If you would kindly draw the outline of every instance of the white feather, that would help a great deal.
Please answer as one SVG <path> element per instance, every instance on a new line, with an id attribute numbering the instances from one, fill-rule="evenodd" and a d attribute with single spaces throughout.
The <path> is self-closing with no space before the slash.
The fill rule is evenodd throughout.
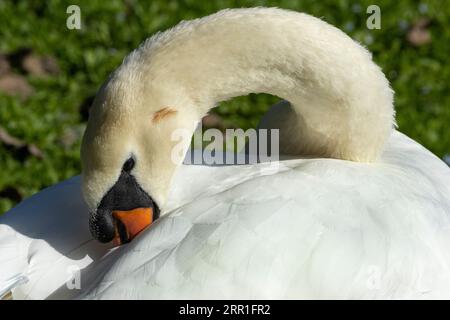
<path id="1" fill-rule="evenodd" d="M 19 235 L 0 242 L 0 275 L 19 259 L 17 252 L 5 251 L 5 247 L 29 242 L 31 237 L 33 243 L 40 243 L 40 249 L 22 253 L 25 264 L 20 270 L 30 281 L 12 291 L 15 298 L 149 298 L 153 299 L 176 298 L 450 298 L 450 170 L 444 163 L 421 146 L 400 133 L 394 133 L 379 163 L 365 164 L 333 159 L 294 159 L 281 161 L 277 172 L 269 163 L 235 166 L 220 166 L 184 165 L 178 170 L 168 202 L 168 213 L 129 244 L 113 250 L 92 240 L 87 230 L 87 210 L 80 195 L 80 178 L 74 178 L 41 192 L 0 218 L 1 228 L 12 227 Z M 67 268 L 75 264 L 81 264 L 81 290 L 68 290 L 66 284 L 68 277 Z"/>

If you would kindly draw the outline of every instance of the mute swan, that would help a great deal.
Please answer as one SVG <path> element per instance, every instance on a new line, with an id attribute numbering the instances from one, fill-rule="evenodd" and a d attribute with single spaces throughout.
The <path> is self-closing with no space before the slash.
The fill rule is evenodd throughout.
<path id="1" fill-rule="evenodd" d="M 0 232 L 0 293 L 13 287 L 14 298 L 430 298 L 450 298 L 450 185 L 450 170 L 443 162 L 417 143 L 394 130 L 393 94 L 383 73 L 371 60 L 370 54 L 339 30 L 312 16 L 278 9 L 256 8 L 225 10 L 205 18 L 183 23 L 151 38 L 129 55 L 98 93 L 83 141 L 82 152 L 83 175 L 49 188 L 25 201 L 1 218 Z M 170 135 L 177 127 L 193 132 L 193 125 L 217 102 L 250 92 L 268 92 L 290 101 L 273 106 L 261 122 L 260 128 L 280 128 L 280 151 L 286 154 L 321 156 L 316 158 L 281 160 L 275 172 L 269 162 L 237 166 L 196 166 L 175 164 L 170 156 L 174 145 Z M 161 217 L 128 244 L 113 248 L 110 243 L 100 244 L 88 234 L 88 216 L 92 235 L 98 240 L 108 242 L 117 236 L 117 226 L 128 211 L 119 239 L 123 243 L 135 236 L 129 229 L 129 217 L 158 219 L 160 208 Z M 81 269 L 81 289 L 66 286 L 67 268 L 74 265 Z M 134 211 L 138 206 L 148 211 Z"/>

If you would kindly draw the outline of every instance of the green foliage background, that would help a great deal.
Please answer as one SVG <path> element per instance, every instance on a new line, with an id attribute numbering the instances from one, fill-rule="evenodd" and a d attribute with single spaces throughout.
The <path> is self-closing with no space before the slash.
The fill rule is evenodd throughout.
<path id="1" fill-rule="evenodd" d="M 112 0 L 106 1 L 1 1 L 0 2 L 0 53 L 10 53 L 24 47 L 31 48 L 39 54 L 55 56 L 62 72 L 57 75 L 43 79 L 32 76 L 26 76 L 35 89 L 35 94 L 25 101 L 0 93 L 0 123 L 10 134 L 27 142 L 36 144 L 44 153 L 44 159 L 30 157 L 21 162 L 0 142 L 0 191 L 7 187 L 14 187 L 25 197 L 45 187 L 80 173 L 79 151 L 81 136 L 85 123 L 79 111 L 80 106 L 86 98 L 93 95 L 110 72 L 120 64 L 125 55 L 156 31 L 165 29 L 184 19 L 197 18 L 228 7 L 276 6 L 305 12 L 317 16 L 338 27 L 369 48 L 374 53 L 374 59 L 383 69 L 396 93 L 396 106 L 399 129 L 418 141 L 441 157 L 450 153 L 450 103 L 449 99 L 450 67 L 447 62 L 450 46 L 450 8 L 445 1 L 325 0 L 239 1 L 227 0 L 211 1 L 197 0 L 175 1 L 171 0 L 129 1 Z M 259 118 L 277 98 L 265 95 L 249 95 L 220 105 L 216 112 L 223 117 L 227 125 L 248 128 L 256 125 Z M 428 17 L 431 21 L 431 42 L 418 47 L 411 46 L 405 38 L 410 26 L 421 17 Z M 75 3 L 81 7 L 82 30 L 68 30 L 66 26 L 66 7 Z M 366 26 L 366 7 L 376 3 L 381 9 L 381 30 L 368 30 Z M 0 197 L 0 214 L 14 205 L 14 201 L 6 197 Z M 67 135 L 75 137 L 70 144 L 65 143 Z"/>

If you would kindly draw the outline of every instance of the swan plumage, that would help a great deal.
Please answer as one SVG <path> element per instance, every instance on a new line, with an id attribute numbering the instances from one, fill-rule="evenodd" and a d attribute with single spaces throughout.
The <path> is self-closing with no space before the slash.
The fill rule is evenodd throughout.
<path id="1" fill-rule="evenodd" d="M 416 142 L 394 130 L 392 92 L 382 72 L 371 60 L 370 54 L 340 31 L 313 17 L 277 9 L 235 9 L 186 23 L 152 38 L 129 56 L 98 93 L 83 144 L 83 174 L 38 193 L 0 218 L 0 290 L 12 289 L 15 298 L 84 298 L 88 299 L 133 298 L 450 298 L 450 170 L 446 164 Z M 280 128 L 281 151 L 289 154 L 312 153 L 317 157 L 292 156 L 275 163 L 259 163 L 236 166 L 183 165 L 166 162 L 171 145 L 162 139 L 174 128 L 181 127 L 193 131 L 195 122 L 217 102 L 249 92 L 268 92 L 289 100 L 273 107 L 260 124 L 260 128 Z M 94 241 L 88 230 L 88 218 L 108 189 L 115 183 L 123 163 L 132 152 L 136 158 L 135 174 L 138 182 L 163 208 L 162 217 L 128 244 L 116 248 Z M 80 268 L 81 289 L 69 289 L 66 284 L 68 268 Z M 151 126 L 152 115 L 159 110 L 171 110 L 171 116 Z M 277 31 L 277 42 L 268 30 Z M 212 58 L 226 63 L 214 65 Z M 256 43 L 268 50 L 262 52 Z"/>
<path id="2" fill-rule="evenodd" d="M 243 168 L 233 167 L 214 169 L 210 184 L 223 177 L 224 181 L 213 191 L 198 190 L 189 203 L 180 207 L 161 219 L 154 232 L 149 230 L 124 253 L 106 273 L 98 285 L 87 294 L 86 298 L 160 299 L 165 298 L 263 298 L 437 298 L 448 297 L 450 292 L 450 255 L 446 249 L 450 244 L 450 237 L 448 233 L 450 201 L 448 184 L 450 172 L 441 161 L 409 139 L 396 133 L 378 164 L 361 164 L 329 159 L 284 160 L 276 174 L 263 164 Z M 446 172 L 445 176 L 425 174 L 415 162 L 404 163 L 405 156 L 425 161 L 437 172 Z M 198 176 L 202 169 L 195 167 L 191 177 Z M 424 196 L 424 187 L 429 191 L 425 197 L 418 199 L 418 193 Z"/>
<path id="3" fill-rule="evenodd" d="M 30 280 L 12 291 L 19 298 L 280 298 L 450 298 L 450 232 L 450 186 L 450 171 L 444 163 L 417 143 L 398 132 L 394 132 L 379 162 L 368 164 L 332 159 L 283 159 L 276 170 L 268 163 L 233 166 L 182 165 L 174 178 L 175 183 L 168 200 L 168 213 L 129 244 L 115 249 L 93 240 L 87 229 L 88 210 L 81 195 L 80 177 L 69 179 L 32 197 L 0 218 L 2 234 L 6 228 L 21 235 L 9 238 L 9 245 L 23 246 L 22 267 L 14 269 Z M 82 290 L 67 290 L 68 266 L 80 265 Z M 0 257 L 12 259 L 1 264 L 2 271 L 14 260 L 19 261 L 19 254 L 4 250 L 7 243 L 3 238 L 0 248 Z M 40 244 L 41 248 L 33 252 L 29 242 Z M 59 199 L 49 205 L 48 198 Z"/>

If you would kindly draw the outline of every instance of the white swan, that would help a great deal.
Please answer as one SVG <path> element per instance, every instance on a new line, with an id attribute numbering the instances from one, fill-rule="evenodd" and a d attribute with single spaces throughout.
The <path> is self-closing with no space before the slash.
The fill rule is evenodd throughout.
<path id="1" fill-rule="evenodd" d="M 0 218 L 0 259 L 5 260 L 0 266 L 0 291 L 14 287 L 13 296 L 19 298 L 379 298 L 450 298 L 450 219 L 450 170 L 443 162 L 415 142 L 393 130 L 392 92 L 383 74 L 371 60 L 369 53 L 337 29 L 316 18 L 284 10 L 259 8 L 226 10 L 205 18 L 184 23 L 147 41 L 128 57 L 98 93 L 82 147 L 84 205 L 80 192 L 80 180 L 75 178 L 36 195 Z M 272 107 L 261 123 L 261 127 L 280 128 L 281 151 L 290 154 L 314 154 L 323 158 L 282 160 L 275 172 L 270 164 L 213 167 L 179 165 L 172 162 L 170 133 L 178 127 L 193 131 L 195 122 L 219 101 L 250 92 L 268 92 L 289 100 L 293 108 L 281 103 Z M 120 191 L 123 187 L 138 204 L 162 209 L 162 217 L 128 244 L 113 250 L 92 240 L 86 230 L 89 210 L 93 236 L 103 241 L 110 240 L 114 221 L 111 217 L 113 211 L 132 209 Z M 66 287 L 67 267 L 75 264 L 82 268 L 80 290 Z M 110 200 L 111 189 L 116 197 Z"/>

